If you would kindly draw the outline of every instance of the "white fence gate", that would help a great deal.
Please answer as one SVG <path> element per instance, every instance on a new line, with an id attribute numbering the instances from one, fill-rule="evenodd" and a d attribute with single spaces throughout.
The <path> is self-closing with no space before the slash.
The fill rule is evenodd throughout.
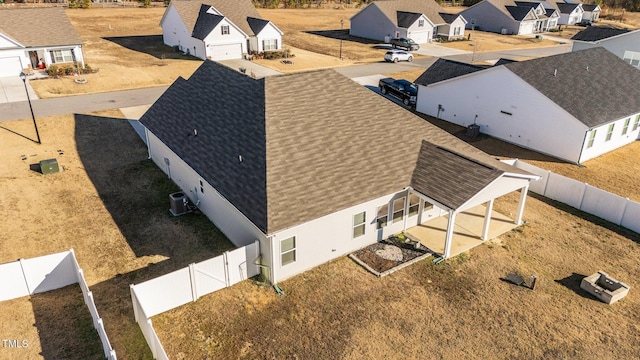
<path id="1" fill-rule="evenodd" d="M 553 173 L 519 160 L 506 162 L 531 173 L 541 176 L 540 180 L 532 182 L 529 189 L 533 192 L 549 198 L 569 205 L 575 208 L 594 215 L 613 223 L 629 229 L 640 234 L 640 203 L 631 200 L 564 176 Z"/>
<path id="2" fill-rule="evenodd" d="M 230 286 L 259 274 L 261 269 L 255 263 L 259 256 L 259 242 L 257 241 L 252 244 L 223 254 L 223 255 L 203 261 L 136 285 L 130 285 L 132 300 L 136 322 L 138 323 L 155 359 L 169 359 L 152 325 L 151 317 L 196 300 L 205 295 Z"/>

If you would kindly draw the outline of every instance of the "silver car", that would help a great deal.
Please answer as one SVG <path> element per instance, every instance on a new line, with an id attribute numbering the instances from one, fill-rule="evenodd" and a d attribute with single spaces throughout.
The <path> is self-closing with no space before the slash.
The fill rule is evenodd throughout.
<path id="1" fill-rule="evenodd" d="M 388 62 L 393 62 L 395 63 L 399 61 L 406 61 L 411 62 L 413 59 L 413 55 L 410 53 L 406 51 L 400 50 L 388 50 L 384 56 L 384 60 Z"/>

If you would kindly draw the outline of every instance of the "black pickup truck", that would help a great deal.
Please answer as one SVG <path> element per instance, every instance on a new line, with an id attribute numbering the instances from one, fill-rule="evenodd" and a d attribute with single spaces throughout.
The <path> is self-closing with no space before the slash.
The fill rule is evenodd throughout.
<path id="1" fill-rule="evenodd" d="M 379 86 L 381 93 L 385 95 L 389 94 L 401 100 L 404 104 L 408 106 L 410 105 L 415 106 L 417 95 L 417 89 L 416 85 L 411 82 L 407 80 L 401 79 L 397 80 L 392 78 L 383 78 L 379 80 Z"/>
<path id="2" fill-rule="evenodd" d="M 408 51 L 412 51 L 419 50 L 420 46 L 411 39 L 407 38 L 395 38 L 390 40 L 390 44 L 391 44 L 393 48 L 404 48 Z"/>

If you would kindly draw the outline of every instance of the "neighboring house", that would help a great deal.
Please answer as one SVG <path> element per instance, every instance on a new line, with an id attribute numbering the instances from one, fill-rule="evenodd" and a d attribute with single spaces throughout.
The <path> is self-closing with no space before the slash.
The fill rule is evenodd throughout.
<path id="1" fill-rule="evenodd" d="M 558 23 L 559 13 L 556 9 L 546 9 L 542 3 L 537 2 L 506 0 L 484 0 L 466 9 L 459 14 L 468 20 L 467 27 L 469 29 L 508 34 L 523 35 L 544 32 L 555 29 Z"/>
<path id="2" fill-rule="evenodd" d="M 519 62 L 506 63 L 486 69 L 468 67 L 465 71 L 451 71 L 452 77 L 444 78 L 446 64 L 439 64 L 440 68 L 426 71 L 415 81 L 419 88 L 416 107 L 417 111 L 463 126 L 476 124 L 481 132 L 514 144 L 559 158 L 574 163 L 581 163 L 635 141 L 640 131 L 640 72 L 602 47 Z M 452 64 L 453 68 L 462 68 L 457 64 Z"/>
<path id="3" fill-rule="evenodd" d="M 560 16 L 558 24 L 565 25 L 574 25 L 582 20 L 583 18 L 584 11 L 581 3 L 565 2 L 555 2 L 555 7 L 560 11 Z"/>
<path id="4" fill-rule="evenodd" d="M 443 8 L 433 0 L 396 0 L 382 1 L 378 0 L 367 5 L 350 19 L 350 35 L 387 42 L 392 38 L 411 38 L 417 43 L 427 43 L 435 39 L 442 38 L 449 40 L 463 38 L 466 21 L 462 16 L 444 13 Z"/>
<path id="5" fill-rule="evenodd" d="M 0 76 L 16 76 L 23 72 L 27 72 L 31 69 L 36 69 L 41 60 L 47 68 L 51 65 L 78 65 L 84 68 L 84 59 L 82 51 L 82 40 L 69 20 L 62 8 L 34 8 L 32 9 L 22 9 L 0 10 Z"/>
<path id="6" fill-rule="evenodd" d="M 587 20 L 593 22 L 598 22 L 601 11 L 601 8 L 596 4 L 582 4 L 583 14 L 582 16 L 582 20 Z"/>
<path id="7" fill-rule="evenodd" d="M 573 42 L 572 51 L 577 51 L 600 46 L 603 47 L 637 68 L 640 68 L 640 30 L 631 31 L 626 29 L 618 29 L 606 27 L 594 26 L 589 26 L 572 37 Z"/>
<path id="8" fill-rule="evenodd" d="M 490 210 L 494 199 L 511 192 L 522 190 L 514 221 L 520 225 L 529 181 L 538 177 L 498 161 L 332 70 L 322 70 L 255 79 L 212 61 L 205 61 L 188 80 L 177 79 L 140 119 L 145 131 L 150 158 L 179 186 L 194 204 L 237 246 L 260 241 L 262 267 L 271 282 L 277 282 L 422 223 L 446 215 L 448 222 L 443 256 L 448 257 L 457 235 L 453 232 L 457 213 L 484 203 Z M 490 217 L 485 216 L 483 221 L 488 232 Z"/>
<path id="9" fill-rule="evenodd" d="M 282 49 L 282 31 L 269 21 L 262 19 L 250 0 L 171 0 L 160 22 L 162 29 L 164 43 L 170 46 L 174 46 L 184 52 L 203 59 L 219 60 L 236 59 L 242 58 L 244 54 Z"/>

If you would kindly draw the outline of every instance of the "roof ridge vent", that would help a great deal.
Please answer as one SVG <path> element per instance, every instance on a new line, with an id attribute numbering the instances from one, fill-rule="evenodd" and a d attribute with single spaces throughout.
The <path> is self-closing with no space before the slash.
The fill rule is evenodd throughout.
<path id="1" fill-rule="evenodd" d="M 555 69 L 554 70 L 553 76 L 556 77 L 557 73 L 557 68 Z"/>
<path id="2" fill-rule="evenodd" d="M 589 66 L 586 66 L 586 71 L 589 71 Z"/>

